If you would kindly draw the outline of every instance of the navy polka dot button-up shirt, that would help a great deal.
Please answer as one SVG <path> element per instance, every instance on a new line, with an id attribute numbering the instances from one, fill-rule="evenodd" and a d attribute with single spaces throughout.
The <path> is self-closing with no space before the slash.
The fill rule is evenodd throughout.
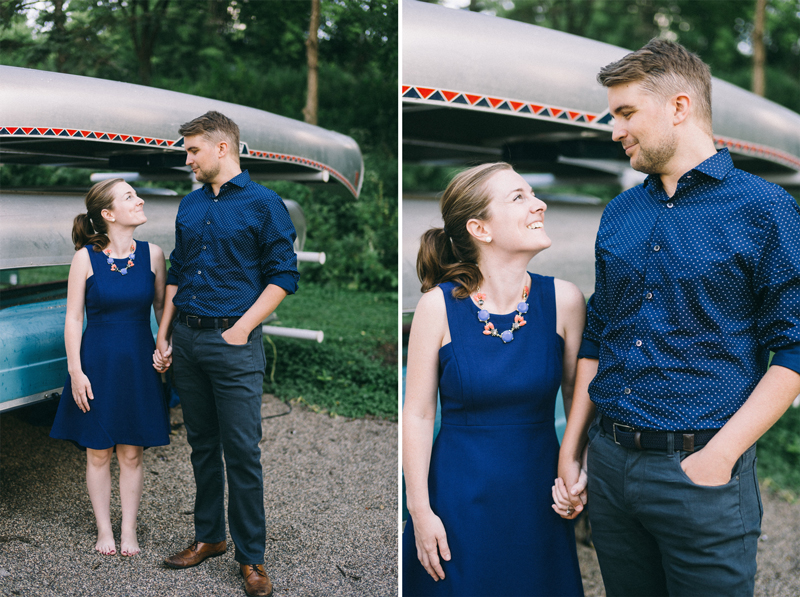
<path id="1" fill-rule="evenodd" d="M 643 184 L 622 193 L 605 208 L 596 242 L 596 289 L 587 306 L 588 321 L 579 358 L 599 358 L 598 372 L 588 390 L 600 414 L 643 429 L 696 430 L 721 428 L 743 404 L 766 371 L 771 350 L 775 353 L 772 363 L 800 372 L 800 206 L 781 188 L 733 167 L 729 152 L 724 149 L 681 177 L 673 197 L 666 196 L 659 177 L 651 174 Z"/>
<path id="2" fill-rule="evenodd" d="M 173 302 L 179 310 L 193 315 L 211 317 L 240 316 L 251 307 L 269 284 L 276 284 L 291 294 L 296 291 L 299 277 L 293 244 L 296 236 L 287 208 L 276 193 L 252 181 L 248 172 L 244 171 L 221 186 L 219 194 L 215 197 L 209 183 L 183 197 L 176 218 L 176 244 L 170 257 L 171 265 L 166 283 L 179 286 Z"/>

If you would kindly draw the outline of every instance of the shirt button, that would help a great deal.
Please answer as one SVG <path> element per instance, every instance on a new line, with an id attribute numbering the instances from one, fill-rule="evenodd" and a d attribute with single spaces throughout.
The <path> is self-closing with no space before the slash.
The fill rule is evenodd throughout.
<path id="1" fill-rule="evenodd" d="M 667 205 L 668 208 L 673 208 L 674 206 L 675 205 L 671 202 L 668 202 Z"/>
<path id="2" fill-rule="evenodd" d="M 651 292 L 647 292 L 646 297 L 646 299 L 651 300 L 653 297 L 653 293 Z"/>
<path id="3" fill-rule="evenodd" d="M 216 198 L 212 201 L 217 202 L 218 202 L 218 199 Z"/>
<path id="4" fill-rule="evenodd" d="M 197 270 L 197 274 L 200 275 L 202 273 L 201 270 Z"/>
<path id="5" fill-rule="evenodd" d="M 207 247 L 204 245 L 202 247 L 203 250 L 206 250 Z"/>
<path id="6" fill-rule="evenodd" d="M 624 394 L 627 395 L 629 395 L 631 393 L 631 389 L 629 388 L 625 388 L 624 390 Z"/>
<path id="7" fill-rule="evenodd" d="M 192 295 L 192 299 L 196 299 L 196 295 Z"/>
<path id="8" fill-rule="evenodd" d="M 641 340 L 637 340 L 635 343 L 635 344 L 637 347 L 641 347 L 642 346 L 642 342 Z"/>
<path id="9" fill-rule="evenodd" d="M 210 225 L 211 222 L 207 220 L 206 223 L 208 225 Z"/>
<path id="10" fill-rule="evenodd" d="M 660 251 L 660 245 L 655 245 L 653 248 L 654 251 L 656 252 Z"/>

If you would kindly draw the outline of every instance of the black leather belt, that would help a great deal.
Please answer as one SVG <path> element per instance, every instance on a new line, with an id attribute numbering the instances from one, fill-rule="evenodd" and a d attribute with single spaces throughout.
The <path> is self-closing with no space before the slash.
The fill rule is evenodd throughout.
<path id="1" fill-rule="evenodd" d="M 601 419 L 601 428 L 612 437 L 613 441 L 619 445 L 628 449 L 643 450 L 667 450 L 669 435 L 673 436 L 673 447 L 675 451 L 685 451 L 692 452 L 706 444 L 714 437 L 719 429 L 714 429 L 698 431 L 659 431 L 638 429 L 604 416 Z"/>
<path id="2" fill-rule="evenodd" d="M 233 326 L 240 318 L 239 316 L 233 317 L 223 317 L 219 318 L 211 317 L 201 317 L 188 314 L 184 312 L 180 312 L 177 317 L 178 321 L 186 325 L 191 328 L 216 329 L 227 329 Z"/>

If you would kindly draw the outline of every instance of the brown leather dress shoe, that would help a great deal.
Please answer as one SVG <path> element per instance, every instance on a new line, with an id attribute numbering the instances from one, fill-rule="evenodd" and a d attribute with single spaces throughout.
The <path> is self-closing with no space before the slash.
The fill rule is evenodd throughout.
<path id="1" fill-rule="evenodd" d="M 203 543 L 195 540 L 188 548 L 180 552 L 165 559 L 164 564 L 168 567 L 176 569 L 182 569 L 196 566 L 209 557 L 215 557 L 226 553 L 226 541 L 222 541 L 217 543 Z"/>
<path id="2" fill-rule="evenodd" d="M 240 564 L 240 570 L 245 582 L 245 592 L 250 597 L 271 597 L 273 593 L 273 589 L 271 581 L 265 571 L 263 565 L 247 564 Z"/>

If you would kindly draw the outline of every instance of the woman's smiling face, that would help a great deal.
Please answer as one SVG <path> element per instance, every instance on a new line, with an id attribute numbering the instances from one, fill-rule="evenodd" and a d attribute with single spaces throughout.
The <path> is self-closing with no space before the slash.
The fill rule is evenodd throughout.
<path id="1" fill-rule="evenodd" d="M 137 226 L 146 223 L 147 219 L 143 209 L 144 201 L 138 196 L 133 188 L 127 182 L 120 182 L 113 187 L 112 192 L 114 199 L 110 210 L 107 210 L 109 215 L 113 218 L 116 223 L 123 226 Z"/>
<path id="2" fill-rule="evenodd" d="M 489 206 L 490 217 L 484 224 L 492 239 L 492 245 L 496 248 L 504 249 L 512 253 L 523 251 L 538 253 L 552 244 L 544 228 L 544 217 L 547 207 L 545 203 L 536 197 L 528 183 L 517 173 L 510 169 L 497 172 L 486 183 L 486 189 L 491 199 Z"/>

